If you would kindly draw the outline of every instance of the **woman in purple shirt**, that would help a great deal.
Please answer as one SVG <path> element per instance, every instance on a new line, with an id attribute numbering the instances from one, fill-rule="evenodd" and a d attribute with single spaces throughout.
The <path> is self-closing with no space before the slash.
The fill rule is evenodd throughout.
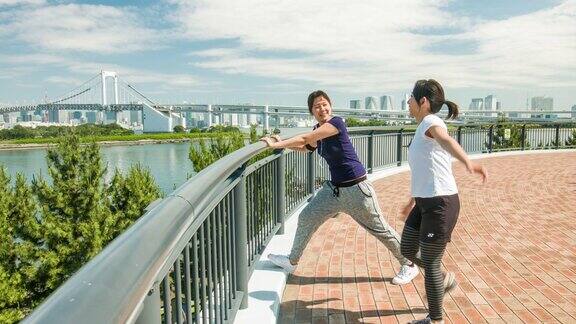
<path id="1" fill-rule="evenodd" d="M 405 284 L 411 281 L 418 273 L 417 267 L 402 255 L 400 249 L 400 236 L 385 220 L 378 204 L 375 191 L 372 186 L 366 179 L 366 172 L 350 140 L 344 120 L 336 116 L 332 116 L 331 100 L 326 93 L 319 90 L 310 94 L 308 98 L 308 109 L 318 123 L 311 132 L 284 140 L 269 138 L 263 138 L 269 147 L 276 149 L 287 148 L 299 151 L 317 151 L 326 161 L 330 169 L 331 180 L 326 182 L 299 215 L 297 230 L 291 252 L 289 256 L 272 254 L 268 256 L 269 260 L 290 272 L 294 271 L 304 249 L 314 232 L 330 217 L 339 212 L 343 212 L 349 215 L 369 232 L 380 240 L 393 254 L 401 264 L 401 269 L 391 282 L 395 284 Z"/>

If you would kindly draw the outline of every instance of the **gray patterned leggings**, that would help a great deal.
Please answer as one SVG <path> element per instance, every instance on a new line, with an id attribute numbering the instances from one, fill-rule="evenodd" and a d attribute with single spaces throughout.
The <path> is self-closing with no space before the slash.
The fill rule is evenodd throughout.
<path id="1" fill-rule="evenodd" d="M 412 261 L 421 268 L 425 270 L 425 288 L 428 304 L 430 318 L 433 320 L 442 320 L 443 316 L 443 308 L 442 306 L 444 294 L 444 276 L 441 269 L 441 265 L 442 259 L 447 243 L 441 240 L 433 242 L 424 242 L 419 240 L 420 231 L 405 225 L 403 231 L 401 248 L 403 255 Z"/>
<path id="2" fill-rule="evenodd" d="M 305 247 L 309 241 L 313 233 L 330 217 L 339 212 L 346 213 L 384 244 L 398 260 L 403 266 L 412 263 L 402 255 L 400 249 L 400 236 L 386 221 L 376 199 L 376 194 L 372 186 L 367 180 L 350 187 L 342 187 L 338 188 L 339 194 L 335 196 L 333 185 L 327 180 L 316 195 L 303 210 L 299 216 L 297 230 L 291 252 L 289 256 L 291 263 L 296 264 L 299 260 Z"/>

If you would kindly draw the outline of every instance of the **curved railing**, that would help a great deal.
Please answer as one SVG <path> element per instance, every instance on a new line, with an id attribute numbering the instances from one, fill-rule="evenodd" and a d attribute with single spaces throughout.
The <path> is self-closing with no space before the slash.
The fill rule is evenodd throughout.
<path id="1" fill-rule="evenodd" d="M 150 206 L 145 214 L 137 222 L 68 280 L 26 319 L 24 323 L 217 323 L 232 322 L 237 310 L 247 306 L 247 283 L 255 263 L 269 240 L 275 235 L 283 232 L 284 219 L 306 201 L 328 176 L 326 164 L 316 154 L 279 151 L 247 167 L 249 160 L 265 149 L 264 143 L 256 143 L 243 148 L 219 160 L 195 176 L 166 198 Z M 516 126 L 508 131 L 488 124 L 475 127 L 460 127 L 450 133 L 469 153 L 478 153 L 517 149 L 551 148 L 555 149 L 576 147 L 569 140 L 574 134 L 574 128 L 546 125 L 539 127 Z M 353 143 L 361 160 L 370 172 L 380 168 L 402 164 L 407 159 L 407 148 L 414 134 L 401 130 L 392 132 L 384 128 L 356 128 L 350 130 Z M 517 146 L 506 148 L 506 143 Z"/>

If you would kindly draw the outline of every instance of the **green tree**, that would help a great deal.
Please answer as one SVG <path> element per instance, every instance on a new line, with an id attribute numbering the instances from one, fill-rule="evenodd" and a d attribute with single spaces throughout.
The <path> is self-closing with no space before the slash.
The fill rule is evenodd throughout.
<path id="1" fill-rule="evenodd" d="M 250 130 L 249 137 L 250 143 L 254 143 L 259 140 L 259 137 L 257 131 L 256 125 L 252 124 L 254 125 L 250 125 Z"/>
<path id="2" fill-rule="evenodd" d="M 25 315 L 19 308 L 19 304 L 25 300 L 26 296 L 26 292 L 21 274 L 18 273 L 16 267 L 16 256 L 14 244 L 14 224 L 11 219 L 11 205 L 14 198 L 10 185 L 10 177 L 7 176 L 3 166 L 0 170 L 0 270 L 0 323 L 11 323 L 19 320 Z"/>
<path id="3" fill-rule="evenodd" d="M 174 125 L 173 131 L 176 133 L 185 133 L 185 128 L 181 125 L 176 125 L 175 127 Z"/>
<path id="4" fill-rule="evenodd" d="M 215 125 L 204 131 L 211 133 L 216 132 L 220 133 L 229 132 L 240 132 L 240 130 L 238 127 L 222 125 Z"/>
<path id="5" fill-rule="evenodd" d="M 31 190 L 22 174 L 17 175 L 13 189 L 9 189 L 10 178 L 6 176 L 3 167 L 0 172 L 0 196 L 0 236 L 2 240 L 0 244 L 0 323 L 10 323 L 18 321 L 38 303 L 35 298 L 38 290 L 37 261 L 37 254 L 38 248 L 43 243 L 40 234 L 40 227 L 36 217 L 37 209 Z"/>
<path id="6" fill-rule="evenodd" d="M 198 146 L 196 146 L 196 143 L 192 142 L 189 151 L 189 158 L 193 164 L 193 167 L 196 172 L 199 172 L 217 160 L 238 149 L 244 146 L 244 137 L 240 132 L 229 135 L 220 135 L 209 140 L 209 144 L 207 144 L 205 140 L 201 139 L 197 142 Z"/>
<path id="7" fill-rule="evenodd" d="M 133 165 L 125 176 L 117 169 L 106 191 L 108 197 L 113 223 L 111 234 L 114 237 L 120 234 L 125 230 L 142 215 L 144 214 L 146 206 L 161 196 L 161 192 L 153 177 L 148 169 L 139 164 Z"/>
<path id="8" fill-rule="evenodd" d="M 73 130 L 79 137 L 112 135 L 129 135 L 135 133 L 131 130 L 125 129 L 116 124 L 99 125 L 89 124 L 83 124 L 78 126 L 40 126 L 33 129 L 24 127 L 20 125 L 17 125 L 13 128 L 0 130 L 0 139 L 6 140 L 28 138 L 56 138 L 64 136 Z"/>
<path id="9" fill-rule="evenodd" d="M 246 143 L 242 135 L 239 133 L 228 137 L 221 136 L 211 140 L 210 147 L 202 139 L 196 147 L 193 142 L 190 147 L 189 157 L 196 171 L 199 172 L 217 160 L 234 151 L 245 146 Z M 257 217 L 254 228 L 257 233 L 273 216 L 269 207 L 270 202 L 273 198 L 267 186 L 257 185 L 247 188 L 250 199 L 249 207 Z M 261 137 L 265 136 L 269 133 L 264 129 L 261 134 L 258 134 L 256 125 L 251 125 L 249 136 L 249 143 L 254 143 L 259 141 Z M 272 150 L 266 150 L 249 159 L 248 164 L 251 164 L 272 154 Z M 256 178 L 258 183 L 264 184 L 266 180 L 266 175 L 262 170 L 258 170 L 250 175 Z M 289 179 L 293 178 L 292 174 L 288 174 Z M 292 180 L 288 180 L 288 184 Z"/>
<path id="10" fill-rule="evenodd" d="M 47 162 L 52 183 L 41 177 L 32 181 L 33 188 L 40 204 L 44 243 L 43 247 L 40 251 L 40 271 L 46 272 L 46 288 L 50 291 L 56 288 L 79 268 L 102 250 L 104 246 L 124 230 L 142 214 L 144 207 L 159 196 L 159 189 L 154 183 L 150 174 L 139 166 L 133 167 L 127 177 L 122 176 L 117 170 L 110 186 L 106 187 L 103 180 L 106 169 L 103 164 L 98 145 L 94 142 L 81 146 L 78 135 L 72 134 L 61 140 L 57 147 L 48 151 Z"/>
<path id="11" fill-rule="evenodd" d="M 32 180 L 32 185 L 28 185 L 23 175 L 17 175 L 13 188 L 9 187 L 10 179 L 0 167 L 0 258 L 0 323 L 13 323 L 24 317 L 84 264 L 101 251 L 103 247 L 127 228 L 144 213 L 144 208 L 160 196 L 160 191 L 148 169 L 136 164 L 124 175 L 117 170 L 108 185 L 104 182 L 105 169 L 97 144 L 93 142 L 82 146 L 78 134 L 69 134 L 60 140 L 58 146 L 48 151 L 47 158 L 50 181 L 41 176 Z"/>
<path id="12" fill-rule="evenodd" d="M 253 124 L 250 128 L 249 142 L 252 144 L 257 142 L 263 137 L 268 135 L 269 134 L 267 130 L 263 129 L 261 134 L 259 135 L 257 131 L 257 125 Z M 270 150 L 267 150 L 260 153 L 253 157 L 249 160 L 249 164 L 251 164 L 268 156 L 274 153 Z M 273 133 L 276 135 L 280 134 L 279 130 L 278 133 Z"/>
<path id="13" fill-rule="evenodd" d="M 522 147 L 522 140 L 523 142 L 522 133 L 522 125 L 516 124 L 507 124 L 497 124 L 494 129 L 493 145 L 493 149 L 495 150 L 507 148 L 518 148 Z M 524 147 L 528 147 L 529 143 L 525 140 Z M 509 138 L 507 138 L 506 133 L 509 132 L 510 134 Z M 507 128 L 510 131 L 506 131 Z"/>
<path id="14" fill-rule="evenodd" d="M 46 273 L 46 287 L 49 292 L 56 288 L 73 274 L 79 268 L 98 253 L 112 237 L 114 221 L 112 221 L 110 207 L 104 203 L 104 187 L 102 182 L 106 169 L 103 164 L 97 144 L 93 142 L 87 145 L 81 145 L 79 137 L 74 133 L 61 140 L 56 148 L 49 150 L 47 156 L 48 172 L 52 180 L 52 184 L 41 176 L 33 179 L 32 186 L 41 207 L 41 221 L 44 234 L 44 245 L 39 257 L 40 263 L 40 271 Z"/>

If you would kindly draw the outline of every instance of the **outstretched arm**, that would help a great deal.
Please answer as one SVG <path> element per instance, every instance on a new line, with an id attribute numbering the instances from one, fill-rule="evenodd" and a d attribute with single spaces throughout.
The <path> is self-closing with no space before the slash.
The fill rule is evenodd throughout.
<path id="1" fill-rule="evenodd" d="M 482 165 L 472 162 L 457 141 L 450 136 L 445 128 L 438 126 L 433 126 L 429 128 L 428 133 L 447 151 L 466 166 L 468 172 L 473 173 L 479 174 L 482 178 L 484 183 L 487 181 L 487 171 Z"/>
<path id="2" fill-rule="evenodd" d="M 310 150 L 305 146 L 302 146 L 300 147 L 290 147 L 290 149 L 295 151 L 302 152 L 308 152 L 312 151 Z M 269 137 L 273 139 L 277 142 L 278 142 L 282 140 L 278 134 L 274 134 L 276 135 L 272 135 Z"/>
<path id="3" fill-rule="evenodd" d="M 270 138 L 264 138 L 261 140 L 267 143 L 268 147 L 277 149 L 284 148 L 296 149 L 297 150 L 301 149 L 308 144 L 316 147 L 316 142 L 325 138 L 335 135 L 339 133 L 338 129 L 329 123 L 324 123 L 323 125 L 313 131 L 284 140 L 281 140 L 277 142 L 273 142 Z"/>

